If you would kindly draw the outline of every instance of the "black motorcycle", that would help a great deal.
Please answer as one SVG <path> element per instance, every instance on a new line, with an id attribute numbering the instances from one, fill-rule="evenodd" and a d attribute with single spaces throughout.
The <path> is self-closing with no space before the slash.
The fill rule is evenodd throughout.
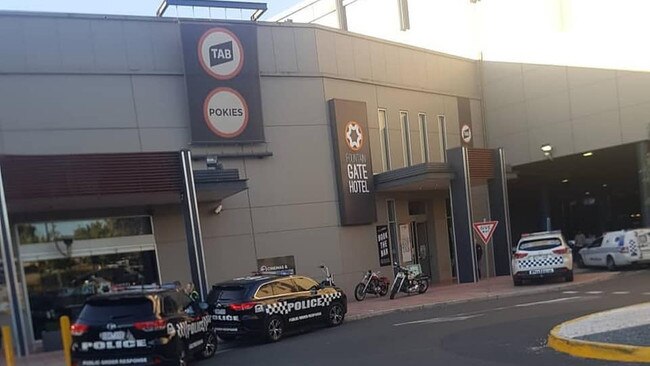
<path id="1" fill-rule="evenodd" d="M 409 295 L 415 293 L 421 294 L 427 291 L 429 284 L 429 280 L 428 276 L 422 274 L 418 274 L 414 276 L 410 274 L 409 270 L 401 266 L 397 263 L 394 263 L 394 267 L 397 272 L 396 276 L 391 288 L 390 295 L 390 299 L 394 299 L 396 294 L 401 291 Z"/>

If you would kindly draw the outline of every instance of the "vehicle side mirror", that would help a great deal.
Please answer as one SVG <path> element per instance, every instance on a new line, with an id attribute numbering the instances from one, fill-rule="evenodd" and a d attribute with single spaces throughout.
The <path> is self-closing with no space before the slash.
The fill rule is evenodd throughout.
<path id="1" fill-rule="evenodd" d="M 199 310 L 200 308 L 203 312 L 204 311 L 208 310 L 209 306 L 207 303 L 203 302 L 199 302 L 198 304 Z"/>
<path id="2" fill-rule="evenodd" d="M 318 291 L 321 287 L 319 285 L 315 285 L 310 288 L 310 292 L 312 295 L 316 295 Z"/>

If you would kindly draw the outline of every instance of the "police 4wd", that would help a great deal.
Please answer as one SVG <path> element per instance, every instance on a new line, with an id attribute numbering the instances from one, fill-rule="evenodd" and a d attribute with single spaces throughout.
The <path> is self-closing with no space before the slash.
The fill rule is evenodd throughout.
<path id="1" fill-rule="evenodd" d="M 515 286 L 521 286 L 524 280 L 528 280 L 544 278 L 559 277 L 563 278 L 568 282 L 573 282 L 573 260 L 571 250 L 560 231 L 554 231 L 552 232 L 542 232 L 522 235 L 514 253 L 512 259 L 512 265 L 513 281 Z"/>
<path id="2" fill-rule="evenodd" d="M 312 279 L 304 276 L 283 276 L 261 275 L 251 277 L 239 278 L 214 285 L 207 300 L 210 307 L 215 331 L 222 339 L 229 340 L 239 336 L 262 336 L 267 340 L 273 342 L 280 340 L 287 331 L 309 327 L 319 323 L 337 327 L 343 322 L 347 309 L 347 298 L 340 288 L 320 285 Z"/>
<path id="3" fill-rule="evenodd" d="M 217 345 L 216 336 L 212 328 L 212 317 L 206 312 L 207 306 L 193 301 L 183 292 L 175 289 L 157 287 L 123 291 L 91 297 L 85 303 L 76 322 L 71 326 L 73 366 L 133 365 L 186 365 L 190 358 L 210 358 L 215 354 Z"/>

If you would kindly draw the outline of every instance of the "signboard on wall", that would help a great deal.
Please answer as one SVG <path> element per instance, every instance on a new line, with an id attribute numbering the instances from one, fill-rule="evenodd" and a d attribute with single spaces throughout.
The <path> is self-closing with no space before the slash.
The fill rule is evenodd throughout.
<path id="1" fill-rule="evenodd" d="M 261 98 L 257 49 L 257 32 L 254 25 L 240 24 L 217 25 L 213 23 L 181 22 L 181 34 L 190 119 L 192 143 L 230 143 L 263 142 L 264 138 L 262 121 Z"/>
<path id="2" fill-rule="evenodd" d="M 410 262 L 413 260 L 412 253 L 412 245 L 410 228 L 410 224 L 400 224 L 399 227 L 400 249 L 401 250 L 402 260 L 403 263 Z"/>
<path id="3" fill-rule="evenodd" d="M 376 235 L 378 247 L 379 259 L 380 266 L 387 266 L 391 265 L 391 259 L 389 245 L 389 240 L 388 225 L 381 225 L 376 227 Z"/>
<path id="4" fill-rule="evenodd" d="M 473 139 L 472 122 L 470 102 L 469 98 L 457 97 L 457 103 L 460 133 L 461 143 L 462 146 L 473 147 Z"/>
<path id="5" fill-rule="evenodd" d="M 258 271 L 265 273 L 274 273 L 280 275 L 291 275 L 296 274 L 295 260 L 294 256 L 282 256 L 280 257 L 262 258 L 257 260 Z"/>
<path id="6" fill-rule="evenodd" d="M 373 173 L 370 149 L 369 135 L 367 125 L 367 111 L 365 102 L 333 99 L 329 101 L 330 120 L 332 127 L 332 136 L 339 197 L 339 208 L 341 225 L 355 225 L 368 224 L 376 221 L 376 212 Z"/>

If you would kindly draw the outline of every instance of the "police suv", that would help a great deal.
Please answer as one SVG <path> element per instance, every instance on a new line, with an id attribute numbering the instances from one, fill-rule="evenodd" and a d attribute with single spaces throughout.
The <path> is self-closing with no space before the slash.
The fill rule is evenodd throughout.
<path id="1" fill-rule="evenodd" d="M 343 322 L 347 309 L 347 297 L 338 287 L 320 285 L 311 278 L 300 276 L 259 275 L 250 277 L 238 278 L 214 285 L 209 294 L 207 299 L 216 333 L 224 340 L 230 340 L 240 336 L 261 336 L 272 342 L 278 341 L 289 329 L 298 329 L 318 324 L 337 326 Z"/>
<path id="2" fill-rule="evenodd" d="M 527 234 L 523 234 L 516 247 L 512 259 L 512 267 L 513 281 L 515 286 L 521 286 L 524 280 L 528 280 L 555 277 L 559 277 L 563 278 L 568 282 L 573 282 L 573 263 L 572 252 L 565 239 L 560 231 L 549 231 Z"/>
<path id="3" fill-rule="evenodd" d="M 210 358 L 216 353 L 217 339 L 212 327 L 212 317 L 206 312 L 207 306 L 193 301 L 182 291 L 175 288 L 158 286 L 133 288 L 113 293 L 93 296 L 86 301 L 76 322 L 71 326 L 72 340 L 72 357 L 74 366 L 135 365 L 186 365 L 190 358 Z"/>

